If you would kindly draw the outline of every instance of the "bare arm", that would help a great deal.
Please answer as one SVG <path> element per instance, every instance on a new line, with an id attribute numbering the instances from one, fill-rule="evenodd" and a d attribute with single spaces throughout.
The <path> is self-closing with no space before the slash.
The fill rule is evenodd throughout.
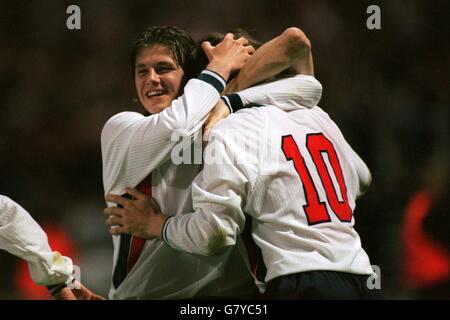
<path id="1" fill-rule="evenodd" d="M 284 71 L 294 74 L 314 75 L 314 70 L 311 49 L 311 43 L 303 31 L 296 27 L 292 27 L 287 29 L 280 35 L 261 46 L 251 57 L 240 71 L 237 77 L 230 82 L 225 91 L 227 93 L 239 91 L 266 80 Z"/>

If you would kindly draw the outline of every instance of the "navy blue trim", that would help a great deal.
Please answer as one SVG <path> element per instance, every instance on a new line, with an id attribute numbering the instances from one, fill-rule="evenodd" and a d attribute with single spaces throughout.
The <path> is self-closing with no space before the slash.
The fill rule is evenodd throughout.
<path id="1" fill-rule="evenodd" d="M 226 96 L 222 96 L 221 98 L 225 103 L 229 109 L 231 115 L 232 112 L 233 114 L 233 109 L 227 97 Z"/>
<path id="2" fill-rule="evenodd" d="M 204 69 L 207 70 L 207 71 L 212 73 L 214 74 L 218 77 L 226 84 L 227 82 L 220 74 L 214 71 L 209 69 Z"/>
<path id="3" fill-rule="evenodd" d="M 225 96 L 229 100 L 231 108 L 235 112 L 243 108 L 243 103 L 240 97 L 237 93 L 233 93 Z"/>
<path id="4" fill-rule="evenodd" d="M 223 91 L 225 87 L 223 83 L 213 75 L 202 72 L 198 77 L 198 79 L 208 83 L 212 85 L 218 92 L 219 94 Z"/>
<path id="5" fill-rule="evenodd" d="M 59 292 L 63 289 L 67 287 L 68 286 L 64 283 L 60 284 L 46 286 L 52 296 Z"/>

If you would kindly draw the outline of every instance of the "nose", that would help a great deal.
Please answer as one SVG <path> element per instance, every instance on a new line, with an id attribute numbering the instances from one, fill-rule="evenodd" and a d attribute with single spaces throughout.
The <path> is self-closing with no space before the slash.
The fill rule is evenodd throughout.
<path id="1" fill-rule="evenodd" d="M 157 72 L 152 68 L 153 69 L 150 69 L 147 75 L 146 81 L 145 84 L 148 85 L 152 84 L 155 85 L 156 83 L 156 85 L 160 83 L 160 78 Z"/>

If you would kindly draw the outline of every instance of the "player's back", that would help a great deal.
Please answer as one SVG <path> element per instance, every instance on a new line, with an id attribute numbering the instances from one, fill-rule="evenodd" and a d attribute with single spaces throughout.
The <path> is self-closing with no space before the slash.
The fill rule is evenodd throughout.
<path id="1" fill-rule="evenodd" d="M 313 270 L 330 270 L 361 274 L 372 274 L 368 256 L 361 247 L 360 238 L 353 227 L 354 223 L 353 213 L 356 198 L 364 192 L 370 182 L 370 173 L 367 167 L 346 141 L 339 129 L 326 113 L 318 107 L 287 112 L 269 106 L 244 110 L 233 115 L 221 123 L 220 130 L 224 130 L 237 138 L 225 145 L 236 153 L 238 165 L 248 178 L 249 182 L 244 211 L 253 217 L 253 238 L 262 251 L 265 264 L 268 268 L 266 282 L 281 275 Z"/>

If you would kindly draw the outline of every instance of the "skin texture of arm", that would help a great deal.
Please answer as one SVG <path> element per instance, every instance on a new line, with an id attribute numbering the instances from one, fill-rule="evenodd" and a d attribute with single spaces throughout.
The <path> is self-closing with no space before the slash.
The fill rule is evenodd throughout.
<path id="1" fill-rule="evenodd" d="M 236 78 L 230 81 L 224 92 L 228 93 L 239 91 L 266 80 L 284 71 L 287 71 L 292 74 L 297 74 L 314 75 L 314 69 L 311 48 L 311 43 L 302 30 L 298 28 L 292 27 L 287 29 L 280 35 L 261 46 L 251 57 L 240 71 Z"/>

